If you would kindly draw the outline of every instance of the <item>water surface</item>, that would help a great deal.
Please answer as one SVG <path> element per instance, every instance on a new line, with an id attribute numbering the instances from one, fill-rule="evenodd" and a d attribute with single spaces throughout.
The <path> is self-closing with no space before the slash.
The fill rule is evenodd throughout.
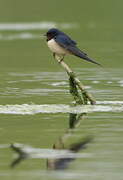
<path id="1" fill-rule="evenodd" d="M 123 131 L 123 73 L 122 69 L 123 65 L 122 56 L 123 58 L 122 19 L 122 8 L 123 2 L 120 0 L 118 2 L 112 1 L 102 1 L 96 0 L 92 2 L 88 1 L 71 1 L 71 5 L 68 1 L 62 1 L 58 3 L 56 0 L 43 2 L 37 1 L 35 3 L 32 1 L 5 1 L 1 0 L 0 5 L 0 59 L 1 63 L 0 70 L 0 179 L 6 180 L 11 179 L 15 180 L 40 179 L 54 180 L 55 179 L 76 179 L 109 180 L 122 179 L 123 175 L 122 168 L 123 170 L 123 145 L 122 141 Z M 83 83 L 88 91 L 96 98 L 97 104 L 93 106 L 89 105 L 85 106 L 74 106 L 72 97 L 69 92 L 69 85 L 67 75 L 57 62 L 53 58 L 46 45 L 45 39 L 41 37 L 50 26 L 57 27 L 69 34 L 78 42 L 78 46 L 103 65 L 103 69 L 97 66 L 72 56 L 66 58 L 65 60 L 76 73 L 78 77 Z M 47 158 L 50 160 L 56 156 L 67 151 L 69 155 L 70 145 L 79 142 L 87 137 L 92 137 L 92 141 L 87 144 L 87 148 L 81 150 L 72 156 L 73 160 L 70 162 L 65 170 L 47 170 Z M 16 157 L 10 146 L 11 143 L 16 143 L 28 149 L 35 156 L 25 159 L 12 169 L 10 165 Z M 71 131 L 69 129 L 69 115 L 76 113 L 84 113 L 83 117 L 75 129 Z M 64 142 L 65 149 L 61 148 L 61 152 L 53 150 L 54 143 L 58 148 L 61 144 L 60 137 Z M 56 7 L 60 7 L 58 14 L 56 16 Z"/>

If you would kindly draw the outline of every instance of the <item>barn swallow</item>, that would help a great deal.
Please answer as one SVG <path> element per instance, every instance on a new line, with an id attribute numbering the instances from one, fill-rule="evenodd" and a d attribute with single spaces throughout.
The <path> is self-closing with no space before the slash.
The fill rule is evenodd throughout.
<path id="1" fill-rule="evenodd" d="M 48 31 L 45 35 L 47 38 L 47 44 L 50 50 L 53 52 L 53 56 L 56 57 L 56 55 L 61 58 L 60 60 L 62 61 L 63 60 L 65 56 L 69 54 L 74 55 L 87 61 L 91 62 L 95 64 L 100 65 L 100 64 L 93 60 L 94 59 L 89 58 L 87 54 L 82 51 L 77 47 L 77 43 L 73 40 L 67 35 L 63 32 L 55 28 L 51 28 L 53 29 L 49 29 Z"/>

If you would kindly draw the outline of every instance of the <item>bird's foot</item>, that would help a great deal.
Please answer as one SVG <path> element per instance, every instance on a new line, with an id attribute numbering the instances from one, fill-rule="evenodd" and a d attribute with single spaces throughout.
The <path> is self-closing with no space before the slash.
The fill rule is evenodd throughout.
<path id="1" fill-rule="evenodd" d="M 59 58 L 58 63 L 61 63 L 62 62 L 64 58 L 60 59 Z"/>
<path id="2" fill-rule="evenodd" d="M 63 55 L 60 59 L 60 56 L 58 62 L 60 63 L 64 60 L 64 56 Z"/>
<path id="3" fill-rule="evenodd" d="M 56 60 L 57 58 L 58 63 L 60 63 L 64 60 L 64 56 L 60 56 L 55 53 L 53 53 L 53 56 Z"/>

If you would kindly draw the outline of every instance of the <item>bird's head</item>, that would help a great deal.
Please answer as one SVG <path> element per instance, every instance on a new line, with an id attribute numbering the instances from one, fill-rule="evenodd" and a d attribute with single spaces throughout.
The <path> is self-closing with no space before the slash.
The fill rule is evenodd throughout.
<path id="1" fill-rule="evenodd" d="M 54 28 L 50 29 L 49 29 L 45 35 L 47 37 L 47 41 L 53 38 L 59 34 L 60 32 L 58 29 Z"/>

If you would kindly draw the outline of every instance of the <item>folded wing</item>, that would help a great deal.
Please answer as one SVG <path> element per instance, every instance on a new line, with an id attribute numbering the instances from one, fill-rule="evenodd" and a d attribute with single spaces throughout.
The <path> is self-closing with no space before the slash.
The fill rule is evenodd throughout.
<path id="1" fill-rule="evenodd" d="M 62 47 L 63 47 L 67 50 L 72 54 L 85 60 L 91 62 L 95 64 L 100 65 L 100 64 L 95 61 L 87 56 L 87 54 L 82 51 L 76 46 L 76 42 L 71 39 L 67 36 L 61 35 L 59 35 L 55 37 L 55 41 Z"/>

